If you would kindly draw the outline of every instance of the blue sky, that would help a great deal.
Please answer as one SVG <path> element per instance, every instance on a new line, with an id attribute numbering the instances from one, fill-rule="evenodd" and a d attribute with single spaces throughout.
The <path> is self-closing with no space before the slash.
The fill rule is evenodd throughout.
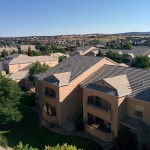
<path id="1" fill-rule="evenodd" d="M 100 33 L 115 33 L 135 31 L 150 31 L 150 21 L 149 17 L 150 13 L 150 0 L 0 0 L 0 36 L 18 36 L 41 35 L 49 35 L 72 34 Z"/>

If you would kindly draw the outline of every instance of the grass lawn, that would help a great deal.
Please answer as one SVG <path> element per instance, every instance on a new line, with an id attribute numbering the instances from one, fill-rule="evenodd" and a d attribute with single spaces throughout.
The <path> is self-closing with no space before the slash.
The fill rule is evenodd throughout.
<path id="1" fill-rule="evenodd" d="M 6 126 L 0 126 L 0 130 L 3 131 L 11 131 L 9 132 L 4 134 L 5 136 L 8 140 L 8 144 L 10 147 L 14 147 L 15 146 L 21 141 L 24 143 L 22 144 L 28 144 L 33 147 L 35 147 L 41 150 L 43 150 L 45 145 L 55 146 L 56 145 L 59 143 L 60 144 L 66 143 L 77 146 L 77 148 L 81 148 L 85 150 L 101 150 L 101 147 L 100 147 L 96 144 L 93 142 L 83 138 L 69 136 L 65 136 L 54 133 L 50 131 L 42 126 L 41 125 L 37 115 L 35 112 L 27 108 L 23 107 L 22 108 L 22 113 L 24 117 L 22 119 L 19 123 L 13 124 L 12 123 Z"/>

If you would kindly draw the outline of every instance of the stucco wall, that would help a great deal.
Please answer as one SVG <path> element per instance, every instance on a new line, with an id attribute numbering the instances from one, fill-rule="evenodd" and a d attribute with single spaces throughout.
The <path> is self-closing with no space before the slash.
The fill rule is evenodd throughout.
<path id="1" fill-rule="evenodd" d="M 113 62 L 106 59 L 102 59 L 104 60 L 101 60 L 97 63 L 82 74 L 77 77 L 72 81 L 70 82 L 68 86 L 60 87 L 59 88 L 53 86 L 53 85 L 46 83 L 45 83 L 42 80 L 42 90 L 40 98 L 41 98 L 41 102 L 44 101 L 43 92 L 44 92 L 44 88 L 45 84 L 50 87 L 55 89 L 56 88 L 57 92 L 57 96 L 56 105 L 57 115 L 58 123 L 61 124 L 67 121 L 67 120 L 71 113 L 72 115 L 76 113 L 76 111 L 82 104 L 82 90 L 79 84 L 88 77 L 95 72 L 105 64 L 115 65 L 117 64 Z"/>
<path id="2" fill-rule="evenodd" d="M 135 100 L 131 98 L 128 98 L 127 105 L 127 111 L 128 115 L 135 117 L 136 117 L 134 114 L 135 106 L 138 105 L 143 106 L 144 110 L 143 113 L 143 117 L 141 119 L 148 125 L 149 125 L 150 128 L 150 115 L 149 117 L 150 111 L 150 103 L 148 102 L 141 101 L 139 100 Z"/>
<path id="3" fill-rule="evenodd" d="M 32 64 L 34 63 L 22 63 L 20 64 L 9 64 L 9 73 L 11 73 L 19 71 L 31 65 Z M 41 64 L 45 63 L 51 67 L 52 67 L 58 64 L 58 60 L 53 60 L 55 61 L 44 61 L 40 62 Z"/>
<path id="4" fill-rule="evenodd" d="M 83 90 L 83 116 L 84 122 L 87 122 L 87 114 L 90 113 L 95 116 L 99 117 L 111 123 L 111 130 L 114 134 L 115 137 L 117 135 L 118 125 L 119 124 L 118 119 L 118 104 L 119 98 L 118 98 L 114 96 L 110 95 L 97 91 L 85 88 Z M 100 97 L 105 100 L 109 103 L 111 104 L 111 113 L 109 112 L 99 110 L 93 107 L 92 111 L 89 112 L 89 106 L 87 104 L 87 100 L 88 96 L 96 96 Z M 109 114 L 111 116 L 109 117 Z M 112 119 L 108 119 L 110 118 L 111 118 Z"/>
<path id="5" fill-rule="evenodd" d="M 114 64 L 114 63 L 110 61 L 106 60 L 108 59 L 103 59 L 90 68 L 82 74 L 80 75 L 67 86 L 61 87 L 59 89 L 60 110 L 61 118 L 60 122 L 65 122 L 68 115 L 73 112 L 72 109 L 75 113 L 75 108 L 76 108 L 81 105 L 82 101 L 82 91 L 79 85 L 80 83 L 88 77 L 95 72 L 105 64 L 115 65 Z"/>

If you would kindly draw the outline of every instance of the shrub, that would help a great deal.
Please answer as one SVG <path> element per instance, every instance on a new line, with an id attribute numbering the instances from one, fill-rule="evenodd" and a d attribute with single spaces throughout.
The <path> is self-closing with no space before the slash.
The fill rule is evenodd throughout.
<path id="1" fill-rule="evenodd" d="M 27 101 L 26 104 L 28 107 L 34 107 L 35 105 L 35 99 L 31 99 Z"/>
<path id="2" fill-rule="evenodd" d="M 37 150 L 39 149 L 35 148 L 32 147 L 28 144 L 25 145 L 20 141 L 18 145 L 15 147 L 14 146 L 14 150 Z"/>
<path id="3" fill-rule="evenodd" d="M 45 146 L 45 149 L 43 150 L 79 150 L 81 149 L 77 149 L 76 146 L 74 146 L 66 144 L 61 145 L 60 147 L 59 143 L 57 146 L 53 147 L 49 146 Z"/>
<path id="4" fill-rule="evenodd" d="M 0 146 L 4 147 L 2 148 L 7 148 L 8 145 L 8 141 L 4 136 L 0 135 Z"/>
<path id="5" fill-rule="evenodd" d="M 35 105 L 35 93 L 25 92 L 24 92 L 22 96 L 22 100 L 24 104 L 25 105 L 29 107 L 34 107 Z"/>
<path id="6" fill-rule="evenodd" d="M 84 128 L 84 124 L 82 119 L 77 119 L 75 123 L 75 126 L 76 130 L 83 130 Z"/>

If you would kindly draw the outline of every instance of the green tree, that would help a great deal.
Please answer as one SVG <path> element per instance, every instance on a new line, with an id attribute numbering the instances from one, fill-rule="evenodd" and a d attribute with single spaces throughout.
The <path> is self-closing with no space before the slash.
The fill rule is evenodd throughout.
<path id="1" fill-rule="evenodd" d="M 66 52 L 64 48 L 63 50 L 62 48 L 61 53 L 66 54 Z"/>
<path id="2" fill-rule="evenodd" d="M 111 59 L 116 62 L 121 63 L 123 59 L 123 56 L 117 52 L 114 52 L 110 51 L 106 53 L 106 57 L 110 58 Z"/>
<path id="3" fill-rule="evenodd" d="M 3 77 L 0 73 L 0 124 L 6 124 L 13 121 L 14 122 L 19 122 L 22 117 L 21 112 L 19 110 L 19 103 L 20 105 L 19 101 L 21 96 L 21 91 L 16 82 L 11 79 L 9 79 L 4 76 Z"/>
<path id="4" fill-rule="evenodd" d="M 20 141 L 18 145 L 14 147 L 14 150 L 39 150 L 36 148 L 32 148 L 34 147 L 29 146 L 29 144 L 23 145 L 24 144 Z"/>
<path id="5" fill-rule="evenodd" d="M 22 51 L 20 46 L 18 46 L 18 52 L 19 54 L 23 54 L 23 49 Z"/>
<path id="6" fill-rule="evenodd" d="M 1 54 L 1 58 L 5 58 L 3 57 L 8 56 L 8 52 L 5 50 L 3 50 Z"/>
<path id="7" fill-rule="evenodd" d="M 33 56 L 33 51 L 32 51 L 30 46 L 29 45 L 28 52 L 28 56 Z"/>
<path id="8" fill-rule="evenodd" d="M 28 56 L 41 56 L 43 54 L 39 51 L 36 51 L 34 50 L 28 49 Z"/>
<path id="9" fill-rule="evenodd" d="M 129 128 L 125 128 L 125 127 L 123 128 L 118 131 L 118 135 L 114 140 L 111 150 L 137 150 L 138 148 L 137 149 L 138 143 L 136 134 L 131 133 Z"/>
<path id="10" fill-rule="evenodd" d="M 132 44 L 130 43 L 125 43 L 123 46 L 124 49 L 128 49 L 128 50 L 132 49 Z"/>
<path id="11" fill-rule="evenodd" d="M 133 67 L 142 68 L 150 68 L 150 58 L 148 56 L 144 56 L 140 55 L 142 56 L 136 56 L 133 61 L 132 64 Z"/>
<path id="12" fill-rule="evenodd" d="M 69 145 L 65 143 L 66 144 L 60 145 L 58 144 L 57 146 L 53 147 L 49 146 L 45 146 L 45 149 L 43 150 L 80 150 L 82 149 L 77 149 L 77 147 L 75 146 Z"/>
<path id="13" fill-rule="evenodd" d="M 65 143 L 66 144 L 61 145 L 57 144 L 59 145 L 53 147 L 49 146 L 45 146 L 45 149 L 43 150 L 80 150 L 82 149 L 77 149 L 76 146 L 69 145 Z M 37 150 L 39 149 L 35 148 L 32 147 L 28 144 L 25 145 L 21 142 L 20 141 L 18 145 L 14 147 L 14 150 Z"/>
<path id="14" fill-rule="evenodd" d="M 8 140 L 2 135 L 4 134 L 8 132 L 9 131 L 0 131 L 0 146 L 1 146 L 6 149 L 8 146 Z"/>
<path id="15" fill-rule="evenodd" d="M 35 47 L 36 47 L 37 50 L 40 50 L 41 46 L 42 46 L 40 42 L 37 42 Z"/>
<path id="16" fill-rule="evenodd" d="M 37 61 L 34 65 L 34 66 L 30 68 L 29 73 L 29 79 L 31 84 L 34 84 L 34 75 L 40 73 L 46 72 L 50 67 L 46 64 L 44 63 L 45 64 L 41 64 L 41 63 Z"/>
<path id="17" fill-rule="evenodd" d="M 65 58 L 66 60 L 66 56 L 59 56 L 58 60 L 59 58 L 59 63 L 63 61 Z"/>

